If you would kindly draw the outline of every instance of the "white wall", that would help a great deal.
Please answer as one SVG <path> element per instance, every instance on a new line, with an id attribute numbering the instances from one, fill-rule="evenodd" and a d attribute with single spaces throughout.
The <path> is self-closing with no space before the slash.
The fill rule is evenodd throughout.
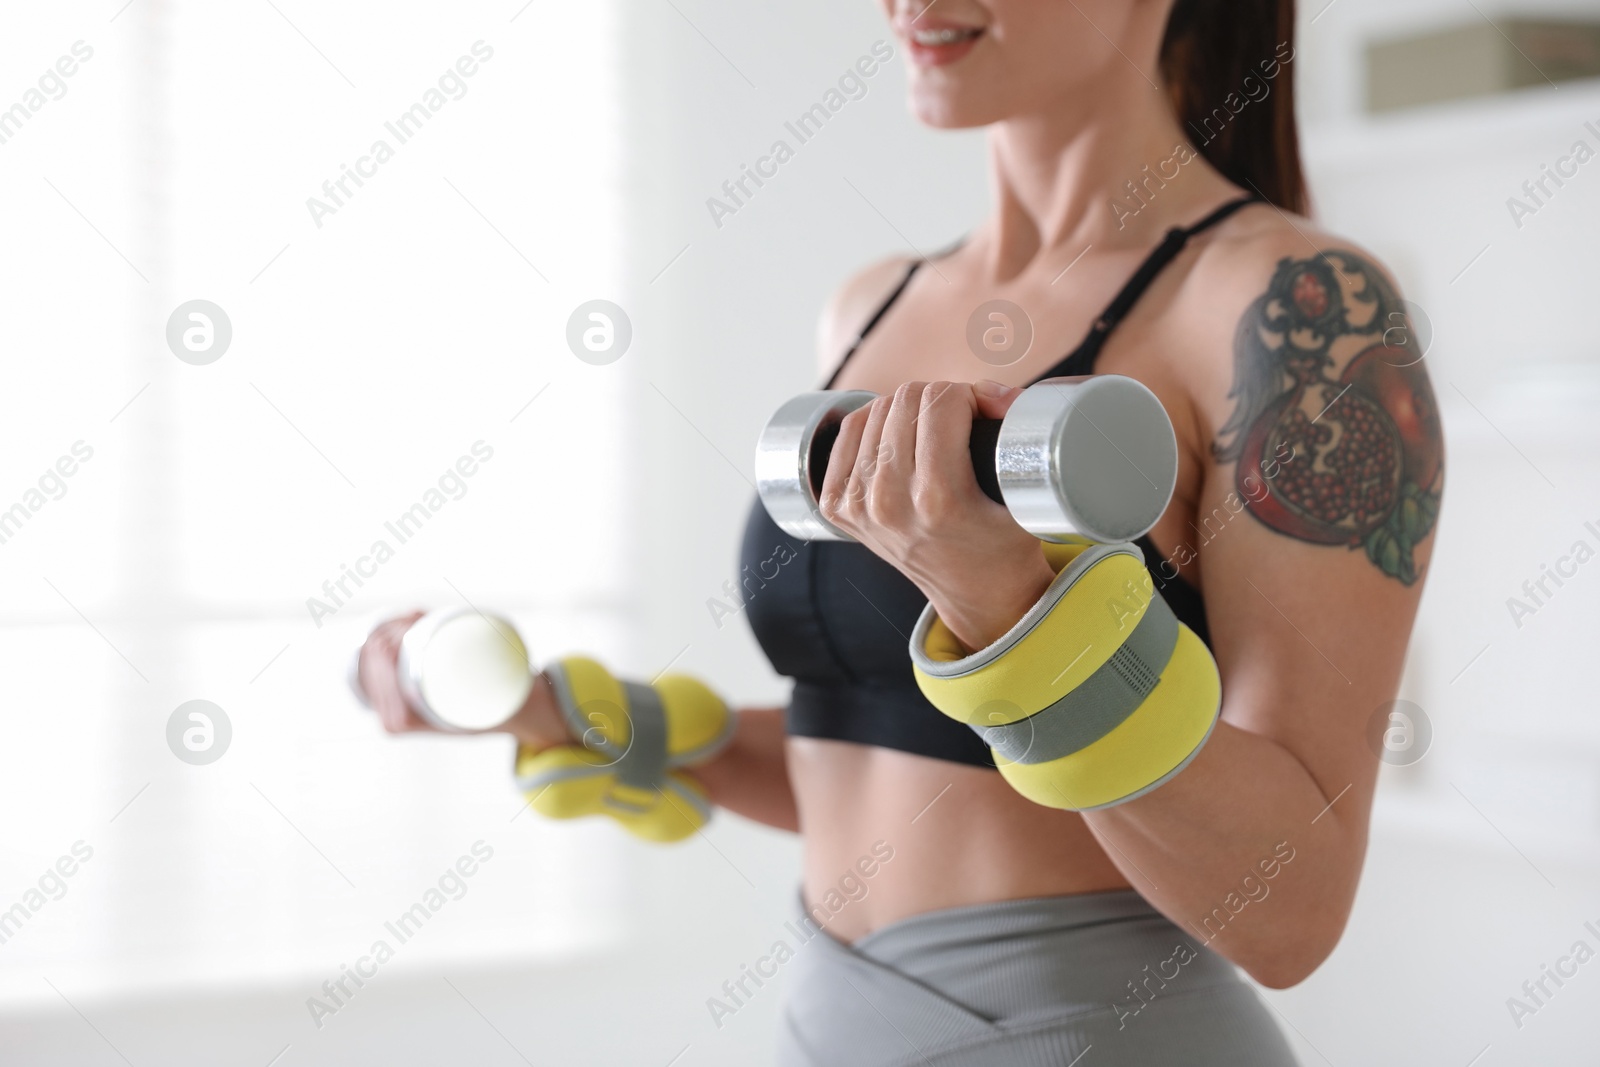
<path id="1" fill-rule="evenodd" d="M 1359 118 L 1360 70 L 1352 51 L 1368 38 L 1478 18 L 1471 9 L 1433 2 L 1377 5 L 1340 3 L 1304 34 L 1308 164 L 1323 221 L 1384 256 L 1436 328 L 1428 362 L 1445 420 L 1449 479 L 1435 556 L 1402 695 L 1420 703 L 1433 722 L 1434 747 L 1416 766 L 1384 770 L 1368 867 L 1346 938 L 1328 964 L 1301 987 L 1272 999 L 1331 1062 L 1442 1063 L 1589 1063 L 1600 984 L 1582 971 L 1533 1016 L 1514 1021 L 1506 1001 L 1579 940 L 1600 912 L 1600 741 L 1585 661 L 1596 640 L 1600 583 L 1586 567 L 1519 629 L 1506 603 L 1581 537 L 1600 548 L 1583 524 L 1600 516 L 1594 409 L 1600 398 L 1600 351 L 1590 321 L 1594 237 L 1600 233 L 1600 172 L 1590 166 L 1519 229 L 1505 202 L 1581 137 L 1600 148 L 1583 123 L 1600 120 L 1600 90 L 1594 82 L 1530 89 L 1499 100 L 1445 106 L 1368 121 Z M 1487 14 L 1594 14 L 1591 4 L 1480 4 Z"/>

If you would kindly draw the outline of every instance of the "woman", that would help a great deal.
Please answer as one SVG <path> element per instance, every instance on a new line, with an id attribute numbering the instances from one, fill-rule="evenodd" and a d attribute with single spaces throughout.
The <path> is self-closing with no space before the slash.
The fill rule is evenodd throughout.
<path id="1" fill-rule="evenodd" d="M 716 805 L 805 836 L 803 907 L 827 927 L 793 963 L 781 1045 L 785 1064 L 1102 1064 L 1293 1063 L 1271 1015 L 1234 969 L 1273 989 L 1300 983 L 1330 954 L 1348 918 L 1360 871 L 1378 759 L 1366 738 L 1395 693 L 1430 551 L 1443 471 L 1438 419 L 1391 280 L 1373 258 L 1307 221 L 1292 108 L 1293 0 L 882 0 L 906 56 L 913 112 L 935 128 L 988 126 L 995 211 L 954 250 L 929 261 L 886 260 L 848 280 L 823 314 L 820 359 L 829 386 L 882 394 L 846 420 L 831 456 L 822 510 L 859 543 L 795 544 L 755 506 L 744 538 L 746 562 L 792 552 L 746 611 L 774 667 L 798 680 L 789 709 L 743 709 L 725 748 L 691 773 Z M 1180 453 L 1176 495 L 1139 547 L 1159 597 L 1211 649 L 1221 680 L 1221 718 L 1185 765 L 1122 802 L 1088 811 L 1026 800 L 999 772 L 984 738 L 935 709 L 916 684 L 906 639 L 927 607 L 966 652 L 994 646 L 1050 588 L 1060 564 L 978 489 L 964 448 L 972 417 L 1000 418 L 1023 387 L 1042 378 L 1089 373 L 1127 374 L 1150 387 L 1173 417 Z M 969 317 L 996 298 L 1023 308 L 1034 340 L 1009 364 L 967 346 Z M 362 676 L 391 729 L 416 728 L 391 678 L 398 619 L 368 643 Z M 544 685 L 513 726 L 530 751 L 573 742 Z M 838 908 L 822 902 L 871 855 L 870 892 Z"/>

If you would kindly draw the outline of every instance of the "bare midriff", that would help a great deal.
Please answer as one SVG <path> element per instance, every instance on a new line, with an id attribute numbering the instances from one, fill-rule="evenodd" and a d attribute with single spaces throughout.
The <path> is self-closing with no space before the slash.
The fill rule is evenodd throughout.
<path id="1" fill-rule="evenodd" d="M 835 938 L 848 942 L 898 920 L 934 910 L 1008 900 L 1087 893 L 1130 888 L 1079 814 L 1039 806 L 1017 794 L 997 771 L 842 742 L 791 737 L 787 744 L 787 759 L 805 841 L 803 888 L 806 905 Z"/>

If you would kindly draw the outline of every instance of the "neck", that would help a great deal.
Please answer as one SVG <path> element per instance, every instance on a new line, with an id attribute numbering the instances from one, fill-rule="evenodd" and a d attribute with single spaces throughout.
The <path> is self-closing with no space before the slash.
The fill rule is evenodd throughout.
<path id="1" fill-rule="evenodd" d="M 992 128 L 989 139 L 991 179 L 996 195 L 996 211 L 983 230 L 986 266 L 1000 279 L 1013 278 L 1034 263 L 1075 257 L 1087 248 L 1146 248 L 1170 226 L 1190 219 L 1196 205 L 1209 205 L 1223 198 L 1230 185 L 1203 160 L 1180 128 L 1165 95 L 1129 64 L 1121 64 L 1114 77 L 1100 79 L 1095 91 L 1055 102 L 1046 109 L 1006 120 Z M 1176 177 L 1170 177 L 1178 164 L 1179 145 L 1194 155 Z"/>

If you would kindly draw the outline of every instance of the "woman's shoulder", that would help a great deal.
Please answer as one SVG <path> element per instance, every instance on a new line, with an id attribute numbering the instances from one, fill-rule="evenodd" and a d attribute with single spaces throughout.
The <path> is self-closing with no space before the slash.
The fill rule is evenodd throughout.
<path id="1" fill-rule="evenodd" d="M 1213 352 L 1221 364 L 1232 368 L 1242 331 L 1295 322 L 1316 329 L 1318 324 L 1342 334 L 1379 334 L 1401 321 L 1383 318 L 1404 311 L 1397 282 L 1390 270 L 1375 254 L 1358 243 L 1324 228 L 1309 218 L 1260 203 L 1237 213 L 1209 236 L 1184 280 L 1177 302 L 1186 330 L 1220 342 L 1198 346 L 1200 352 Z"/>
<path id="2" fill-rule="evenodd" d="M 1169 349 L 1183 353 L 1173 364 L 1195 405 L 1199 426 L 1218 458 L 1236 458 L 1248 435 L 1270 422 L 1268 414 L 1291 401 L 1324 411 L 1351 389 L 1381 404 L 1404 392 L 1417 412 L 1433 410 L 1432 389 L 1424 360 L 1426 340 L 1416 334 L 1411 310 L 1389 269 L 1370 250 L 1303 217 L 1264 204 L 1239 213 L 1207 240 L 1182 284 L 1172 315 L 1164 325 Z"/>
<path id="3" fill-rule="evenodd" d="M 855 341 L 865 324 L 904 279 L 914 260 L 903 254 L 878 260 L 855 272 L 836 289 L 825 304 L 819 319 L 817 331 L 817 361 L 820 372 L 825 376 L 830 375 Z"/>
<path id="4" fill-rule="evenodd" d="M 1203 248 L 1190 278 L 1212 300 L 1248 303 L 1261 294 L 1262 281 L 1302 263 L 1322 263 L 1338 277 L 1345 263 L 1356 269 L 1381 275 L 1391 286 L 1395 282 L 1388 268 L 1370 251 L 1347 237 L 1331 232 L 1305 216 L 1286 211 L 1269 203 L 1261 203 L 1239 212 L 1220 227 Z"/>

